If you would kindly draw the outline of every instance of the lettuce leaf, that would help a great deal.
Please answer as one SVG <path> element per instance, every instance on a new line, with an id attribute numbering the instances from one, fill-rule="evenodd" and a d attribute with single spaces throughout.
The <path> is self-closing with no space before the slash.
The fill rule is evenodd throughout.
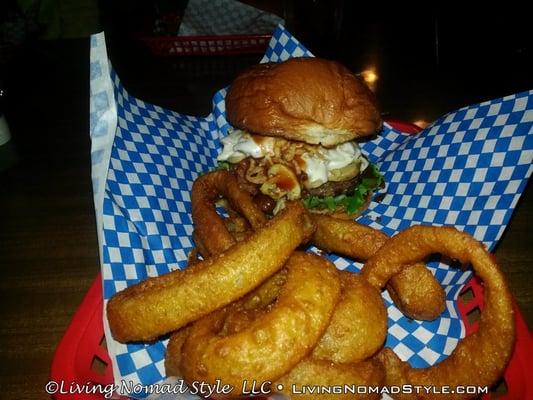
<path id="1" fill-rule="evenodd" d="M 229 162 L 225 161 L 219 161 L 215 167 L 214 166 L 214 170 L 228 170 L 228 172 L 231 168 L 231 164 Z"/>
<path id="2" fill-rule="evenodd" d="M 369 194 L 383 185 L 384 180 L 383 176 L 379 171 L 376 165 L 371 163 L 367 169 L 363 173 L 363 175 L 358 185 L 356 186 L 351 194 L 335 196 L 309 196 L 303 200 L 305 207 L 310 209 L 314 208 L 319 209 L 327 209 L 333 211 L 338 208 L 344 208 L 349 215 L 355 214 L 364 204 Z"/>

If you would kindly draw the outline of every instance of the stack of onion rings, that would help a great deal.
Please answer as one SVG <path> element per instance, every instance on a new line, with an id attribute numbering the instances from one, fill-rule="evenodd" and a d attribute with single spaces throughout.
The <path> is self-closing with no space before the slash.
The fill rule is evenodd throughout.
<path id="1" fill-rule="evenodd" d="M 384 372 L 381 364 L 367 359 L 383 347 L 387 331 L 387 319 L 386 310 L 379 292 L 367 283 L 361 276 L 347 272 L 341 271 L 342 295 L 326 331 L 317 343 L 310 356 L 301 361 L 287 374 L 274 382 L 274 387 L 283 387 L 282 392 L 288 396 L 301 399 L 350 399 L 354 398 L 369 399 L 380 399 L 379 394 L 361 395 L 356 395 L 352 393 L 337 394 L 317 393 L 304 393 L 302 387 L 317 385 L 342 387 L 342 385 L 379 386 L 384 383 Z"/>
<path id="2" fill-rule="evenodd" d="M 308 354 L 326 329 L 340 294 L 340 285 L 336 269 L 333 264 L 325 259 L 315 255 L 297 252 L 290 257 L 286 265 L 288 273 L 287 278 L 276 301 L 269 311 L 261 315 L 240 332 L 224 336 L 216 335 L 221 329 L 229 309 L 222 309 L 203 318 L 193 324 L 182 348 L 183 362 L 181 368 L 186 381 L 203 381 L 214 384 L 218 379 L 237 388 L 241 387 L 244 380 L 260 382 L 268 381 L 283 375 L 289 371 Z M 171 353 L 166 355 L 172 357 Z"/>
<path id="3" fill-rule="evenodd" d="M 184 270 L 178 270 L 162 276 L 148 279 L 136 285 L 128 287 L 111 298 L 107 305 L 107 315 L 111 331 L 115 339 L 123 342 L 132 341 L 151 341 L 164 334 L 174 331 L 187 324 L 238 299 L 258 286 L 270 276 L 281 268 L 298 245 L 307 240 L 314 227 L 302 204 L 292 203 L 264 227 L 253 234 L 245 241 L 236 244 L 220 255 L 197 263 Z"/>
<path id="4" fill-rule="evenodd" d="M 243 381 L 270 382 L 290 397 L 306 399 L 380 398 L 376 394 L 326 393 L 291 393 L 291 388 L 309 385 L 348 385 L 385 386 L 406 384 L 443 386 L 474 385 L 491 385 L 500 377 L 510 356 L 514 341 L 514 327 L 510 293 L 498 266 L 480 243 L 453 228 L 415 227 L 388 239 L 383 233 L 356 223 L 320 215 L 309 216 L 300 204 L 289 202 L 284 210 L 270 221 L 247 193 L 240 189 L 230 172 L 218 171 L 201 176 L 194 184 L 192 198 L 197 248 L 191 255 L 189 268 L 145 281 L 116 294 L 107 304 L 107 314 L 114 338 L 121 341 L 152 340 L 164 334 L 174 331 L 168 346 L 165 364 L 168 375 L 184 376 L 188 382 L 200 380 L 211 383 L 220 380 L 237 388 L 231 395 L 238 395 Z M 474 270 L 485 283 L 486 307 L 482 314 L 478 332 L 461 341 L 451 356 L 441 363 L 426 369 L 414 369 L 402 361 L 389 349 L 381 350 L 386 334 L 386 312 L 379 291 L 386 286 L 399 307 L 411 317 L 432 319 L 442 310 L 443 290 L 420 261 L 431 253 L 437 252 L 474 265 Z M 293 251 L 309 239 L 322 250 L 335 252 L 366 262 L 360 274 L 338 272 L 330 262 L 318 256 Z M 216 213 L 215 204 L 222 197 L 227 201 L 229 218 L 223 219 Z M 434 398 L 430 396 L 400 394 L 396 400 Z M 456 395 L 448 398 L 466 399 L 471 397 Z"/>

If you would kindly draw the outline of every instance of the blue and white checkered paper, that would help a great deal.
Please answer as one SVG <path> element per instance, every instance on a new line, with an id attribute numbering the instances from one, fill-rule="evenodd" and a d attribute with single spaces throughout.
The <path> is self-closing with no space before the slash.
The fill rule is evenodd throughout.
<path id="1" fill-rule="evenodd" d="M 206 118 L 186 116 L 144 102 L 129 95 L 113 72 L 107 78 L 107 91 L 97 85 L 107 67 L 103 34 L 93 37 L 91 54 L 101 56 L 98 60 L 91 58 L 91 134 L 93 142 L 93 177 L 102 262 L 104 297 L 106 301 L 115 293 L 150 276 L 160 275 L 186 266 L 187 255 L 193 247 L 191 235 L 193 229 L 190 213 L 190 192 L 193 181 L 199 174 L 213 167 L 220 148 L 219 140 L 229 128 L 224 111 L 224 88 L 213 96 L 213 113 Z M 415 137 L 403 134 L 386 125 L 377 138 L 360 145 L 371 161 L 378 164 L 387 184 L 379 202 L 372 202 L 359 221 L 379 229 L 390 235 L 415 224 L 452 225 L 471 234 L 492 249 L 501 236 L 533 169 L 533 90 L 467 107 L 446 115 Z M 448 356 L 465 333 L 455 305 L 458 293 L 471 274 L 433 260 L 428 265 L 447 291 L 447 310 L 434 322 L 409 321 L 393 304 L 387 293 L 383 295 L 388 307 L 389 332 L 386 344 L 417 368 L 432 365 Z M 109 352 L 113 360 L 115 378 L 145 385 L 165 380 L 164 361 L 166 339 L 152 344 L 120 344 L 113 340 L 104 317 Z M 263 61 L 278 61 L 297 56 L 313 56 L 281 26 L 275 32 Z M 361 266 L 341 257 L 331 256 L 338 268 L 357 271 Z M 108 149 L 95 146 L 106 133 Z M 115 117 L 116 129 L 108 129 Z M 106 121 L 105 112 L 112 117 Z"/>

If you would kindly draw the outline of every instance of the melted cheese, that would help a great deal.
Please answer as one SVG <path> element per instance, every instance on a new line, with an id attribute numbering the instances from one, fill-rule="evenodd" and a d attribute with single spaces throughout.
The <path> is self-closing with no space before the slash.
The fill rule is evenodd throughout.
<path id="1" fill-rule="evenodd" d="M 341 180 L 343 169 L 350 173 L 354 177 L 353 171 L 360 172 L 364 171 L 368 166 L 368 161 L 362 154 L 358 145 L 354 142 L 347 142 L 338 145 L 332 148 L 325 148 L 317 145 L 317 150 L 313 153 L 306 153 L 298 161 L 299 166 L 307 176 L 307 180 L 305 184 L 308 188 L 313 188 L 318 187 L 331 180 L 336 181 Z M 275 138 L 269 137 L 261 137 L 259 140 L 253 136 L 241 130 L 233 130 L 231 133 L 222 139 L 223 148 L 221 154 L 216 158 L 220 161 L 226 161 L 232 163 L 237 163 L 245 158 L 250 157 L 257 159 L 267 156 L 274 156 L 274 144 Z"/>
<path id="2" fill-rule="evenodd" d="M 368 160 L 363 156 L 359 147 L 355 142 L 346 142 L 331 148 L 322 148 L 318 154 L 314 155 L 306 154 L 302 156 L 306 165 L 304 169 L 308 177 L 308 183 L 305 185 L 309 188 L 316 188 L 331 180 L 336 181 L 343 179 L 335 179 L 336 172 L 341 170 L 351 165 L 356 169 L 356 174 L 350 173 L 352 177 L 368 168 Z"/>
<path id="3" fill-rule="evenodd" d="M 217 158 L 218 161 L 227 161 L 231 163 L 237 163 L 248 157 L 257 158 L 261 158 L 269 154 L 273 154 L 274 139 L 269 137 L 265 137 L 260 140 L 255 140 L 252 136 L 245 132 L 240 130 L 235 130 L 221 140 L 223 147 L 221 154 Z"/>

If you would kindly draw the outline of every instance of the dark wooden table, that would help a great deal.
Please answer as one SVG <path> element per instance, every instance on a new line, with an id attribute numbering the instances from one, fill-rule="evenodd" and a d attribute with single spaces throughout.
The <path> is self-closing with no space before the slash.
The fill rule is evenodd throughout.
<path id="1" fill-rule="evenodd" d="M 88 133 L 88 39 L 29 44 L 9 67 L 7 118 L 11 126 L 17 159 L 11 167 L 0 172 L 0 299 L 1 303 L 0 354 L 0 399 L 47 399 L 43 388 L 48 379 L 49 367 L 57 344 L 99 268 L 98 248 L 90 176 L 90 145 Z M 229 83 L 240 70 L 258 61 L 258 56 L 240 56 L 228 58 L 156 59 L 135 44 L 109 40 L 112 47 L 110 54 L 124 84 L 132 94 L 149 101 L 187 114 L 204 115 L 209 112 L 211 95 L 217 89 Z M 480 82 L 465 90 L 460 81 L 450 84 L 450 78 L 440 72 L 428 73 L 423 65 L 413 71 L 413 64 L 384 59 L 379 69 L 380 79 L 377 93 L 389 117 L 413 121 L 420 118 L 430 121 L 442 114 L 464 105 L 526 89 L 530 82 L 502 78 L 490 93 Z M 529 185 L 496 252 L 529 326 L 533 326 L 533 296 L 532 285 L 533 249 L 532 242 L 533 190 Z M 355 69 L 365 61 L 350 64 L 349 55 L 343 54 L 344 60 Z"/>

